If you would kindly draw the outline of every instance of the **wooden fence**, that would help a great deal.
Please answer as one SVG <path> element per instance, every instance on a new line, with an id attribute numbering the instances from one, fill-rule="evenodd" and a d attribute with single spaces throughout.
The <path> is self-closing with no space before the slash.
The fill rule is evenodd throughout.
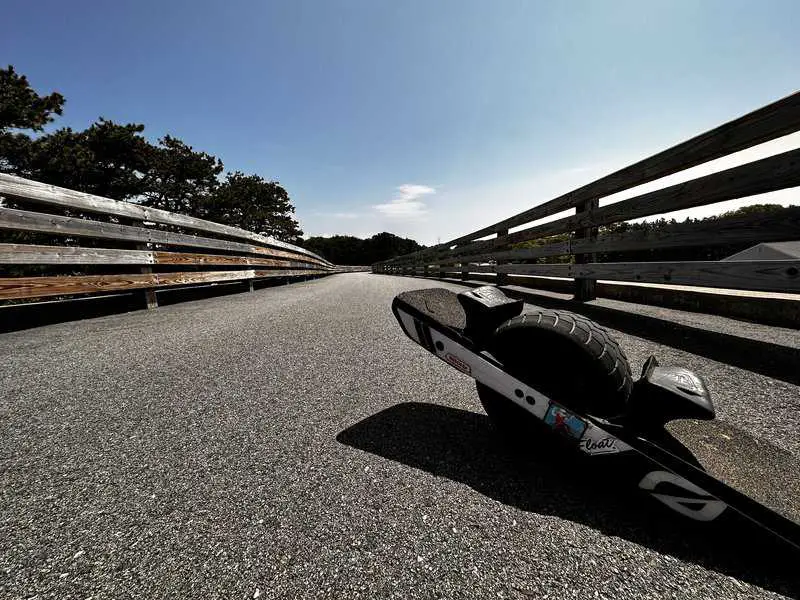
<path id="1" fill-rule="evenodd" d="M 436 277 L 466 276 L 470 273 L 493 274 L 497 284 L 507 283 L 512 274 L 514 284 L 536 286 L 535 280 L 523 276 L 573 278 L 576 300 L 594 299 L 597 279 L 795 293 L 800 292 L 800 260 L 750 261 L 622 262 L 594 262 L 598 253 L 800 240 L 800 208 L 782 216 L 749 215 L 710 223 L 688 222 L 661 232 L 635 231 L 599 236 L 597 228 L 634 219 L 800 186 L 800 148 L 603 206 L 600 199 L 780 137 L 800 131 L 800 92 L 792 95 L 586 185 L 506 219 L 437 246 L 373 265 L 373 272 Z M 568 233 L 569 240 L 542 244 L 536 248 L 514 249 L 513 244 Z M 509 234 L 510 230 L 570 209 L 575 209 L 575 214 L 540 224 L 530 225 Z M 524 261 L 569 255 L 571 264 L 531 264 Z"/>
<path id="2" fill-rule="evenodd" d="M 338 268 L 319 256 L 300 247 L 238 228 L 179 214 L 48 185 L 0 173 L 0 234 L 4 243 L 0 243 L 0 301 L 20 300 L 142 290 L 148 308 L 157 306 L 156 290 L 181 286 L 242 282 L 252 289 L 254 282 L 275 278 L 296 279 L 338 272 Z M 57 274 L 29 274 L 48 270 Z M 45 243 L 30 244 L 31 238 Z"/>

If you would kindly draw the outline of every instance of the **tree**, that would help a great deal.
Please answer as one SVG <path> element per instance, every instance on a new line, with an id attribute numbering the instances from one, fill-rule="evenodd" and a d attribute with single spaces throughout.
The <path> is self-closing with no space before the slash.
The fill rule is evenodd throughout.
<path id="1" fill-rule="evenodd" d="M 570 233 L 560 233 L 519 243 L 513 244 L 511 249 L 534 249 L 551 244 L 565 242 L 570 239 Z M 537 264 L 552 263 L 570 263 L 573 258 L 569 255 L 558 255 L 526 260 L 526 262 Z M 487 260 L 490 258 L 487 253 Z"/>
<path id="2" fill-rule="evenodd" d="M 65 128 L 33 140 L 25 153 L 5 157 L 13 164 L 15 173 L 43 182 L 120 200 L 135 198 L 143 194 L 145 190 L 144 175 L 148 166 L 148 158 L 151 146 L 141 135 L 145 127 L 140 124 L 120 125 L 102 118 L 84 131 L 78 132 Z"/>
<path id="3" fill-rule="evenodd" d="M 596 254 L 596 262 L 696 261 L 710 261 L 719 260 L 752 246 L 752 241 L 702 245 L 678 245 L 674 247 L 664 247 L 659 244 L 647 248 L 646 239 L 661 240 L 672 235 L 692 233 L 713 235 L 712 228 L 726 225 L 726 221 L 736 223 L 735 227 L 748 227 L 753 226 L 735 221 L 753 217 L 757 222 L 760 218 L 774 222 L 785 220 L 797 220 L 800 216 L 800 206 L 783 207 L 777 204 L 755 204 L 720 214 L 698 219 L 688 218 L 682 222 L 662 217 L 651 221 L 632 222 L 619 222 L 599 227 L 599 241 L 606 241 L 637 238 L 644 246 L 634 250 L 600 252 Z M 534 248 L 556 242 L 563 242 L 569 240 L 571 233 L 564 233 L 516 244 L 512 248 Z M 570 255 L 541 257 L 537 259 L 525 259 L 525 263 L 549 263 L 570 262 L 575 259 Z"/>
<path id="4" fill-rule="evenodd" d="M 721 219 L 732 218 L 756 214 L 774 214 L 785 209 L 781 204 L 772 204 L 764 203 L 762 204 L 757 204 L 741 207 L 735 210 L 726 212 L 714 217 L 708 217 L 714 219 Z"/>
<path id="5" fill-rule="evenodd" d="M 285 189 L 276 182 L 267 181 L 257 175 L 247 175 L 237 171 L 228 174 L 226 178 L 204 202 L 203 215 L 208 219 L 277 238 L 284 241 L 293 243 L 299 241 L 302 235 L 298 222 L 293 218 L 294 208 Z"/>
<path id="6" fill-rule="evenodd" d="M 148 159 L 148 167 L 144 184 L 146 189 L 142 203 L 144 205 L 199 217 L 204 216 L 205 207 L 209 204 L 209 198 L 219 185 L 217 178 L 223 169 L 223 164 L 219 159 L 204 152 L 197 151 L 177 138 L 167 135 L 159 141 L 159 146 L 151 147 Z"/>
<path id="7" fill-rule="evenodd" d="M 322 256 L 334 264 L 345 265 L 360 265 L 365 264 L 364 240 L 354 236 L 338 235 L 327 237 L 311 237 L 301 243 L 303 247 L 313 252 Z"/>
<path id="8" fill-rule="evenodd" d="M 45 125 L 53 120 L 53 114 L 61 115 L 64 102 L 64 97 L 56 91 L 46 96 L 41 96 L 31 88 L 26 76 L 17 74 L 10 64 L 7 69 L 0 69 L 0 130 L 5 130 L 10 128 L 19 129 L 29 129 L 35 131 L 41 131 Z"/>
<path id="9" fill-rule="evenodd" d="M 600 227 L 600 239 L 608 239 L 616 234 L 627 235 L 634 234 L 644 240 L 650 237 L 656 239 L 668 237 L 673 234 L 692 232 L 700 233 L 704 231 L 709 235 L 713 235 L 709 227 L 723 224 L 727 220 L 751 216 L 776 218 L 796 219 L 800 208 L 796 207 L 785 207 L 774 204 L 756 204 L 720 214 L 698 219 L 688 218 L 680 223 L 673 219 L 660 218 L 655 220 L 635 223 L 619 223 Z M 752 242 L 733 242 L 724 244 L 694 245 L 680 245 L 668 248 L 659 247 L 653 248 L 646 247 L 635 250 L 603 252 L 597 254 L 597 262 L 623 262 L 670 261 L 719 260 L 750 247 Z"/>
<path id="10" fill-rule="evenodd" d="M 302 232 L 293 216 L 294 210 L 286 190 L 276 182 L 267 181 L 259 176 L 233 172 L 220 185 L 218 178 L 223 169 L 222 161 L 213 156 L 196 150 L 182 141 L 167 134 L 154 146 L 143 137 L 144 125 L 135 123 L 121 124 L 102 118 L 83 131 L 65 128 L 34 138 L 23 132 L 13 132 L 9 129 L 40 131 L 63 111 L 64 98 L 56 92 L 43 97 L 31 88 L 25 76 L 17 74 L 10 65 L 7 70 L 0 70 L 0 170 L 47 183 L 120 200 L 137 200 L 146 205 L 209 219 L 273 236 L 286 241 L 299 241 Z"/>
<path id="11" fill-rule="evenodd" d="M 62 95 L 54 92 L 46 96 L 41 96 L 31 88 L 26 76 L 15 73 L 14 67 L 9 65 L 7 69 L 0 69 L 0 172 L 18 173 L 27 164 L 30 158 L 32 139 L 23 133 L 7 131 L 11 129 L 26 129 L 40 132 L 45 125 L 53 120 L 53 114 L 61 115 L 64 99 Z"/>
<path id="12" fill-rule="evenodd" d="M 366 239 L 351 236 L 341 235 L 326 237 L 311 237 L 303 242 L 302 246 L 324 257 L 335 264 L 348 265 L 368 265 L 425 248 L 413 240 L 397 236 L 387 232 L 383 232 Z"/>
<path id="13" fill-rule="evenodd" d="M 24 176 L 28 173 L 33 147 L 33 140 L 28 136 L 22 133 L 13 133 L 0 130 L 0 173 L 9 173 Z"/>
<path id="14" fill-rule="evenodd" d="M 413 252 L 425 248 L 414 240 L 407 238 L 403 238 L 387 232 L 382 232 L 364 240 L 364 252 L 363 261 L 356 264 L 368 265 Z"/>

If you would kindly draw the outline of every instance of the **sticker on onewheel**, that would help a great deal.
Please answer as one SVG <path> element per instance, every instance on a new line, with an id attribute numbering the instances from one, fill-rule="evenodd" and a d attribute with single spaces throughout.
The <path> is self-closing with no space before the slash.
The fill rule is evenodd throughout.
<path id="1" fill-rule="evenodd" d="M 587 427 L 587 423 L 561 406 L 551 403 L 545 415 L 544 422 L 556 431 L 576 439 L 580 440 L 584 433 Z"/>
<path id="2" fill-rule="evenodd" d="M 448 352 L 444 355 L 443 359 L 458 370 L 468 375 L 471 375 L 471 369 L 470 365 L 460 358 Z"/>

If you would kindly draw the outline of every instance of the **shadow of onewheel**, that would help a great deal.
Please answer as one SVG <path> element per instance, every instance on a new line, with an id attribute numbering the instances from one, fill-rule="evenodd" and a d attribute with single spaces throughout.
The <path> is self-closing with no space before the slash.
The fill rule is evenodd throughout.
<path id="1" fill-rule="evenodd" d="M 498 327 L 488 345 L 488 351 L 501 362 L 508 373 L 562 405 L 577 412 L 607 418 L 623 413 L 633 385 L 628 359 L 606 330 L 590 320 L 570 312 L 540 309 L 513 318 Z M 542 423 L 523 408 L 481 383 L 477 383 L 479 399 L 494 426 L 500 433 L 517 440 L 524 436 L 530 436 L 532 428 Z"/>

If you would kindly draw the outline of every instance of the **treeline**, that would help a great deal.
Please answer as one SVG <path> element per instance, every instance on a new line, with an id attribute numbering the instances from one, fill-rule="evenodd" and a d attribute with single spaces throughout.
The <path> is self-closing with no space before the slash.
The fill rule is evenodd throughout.
<path id="1" fill-rule="evenodd" d="M 267 180 L 256 174 L 246 174 L 239 171 L 227 172 L 223 177 L 224 165 L 219 158 L 194 149 L 182 140 L 168 135 L 151 144 L 143 135 L 144 125 L 135 123 L 119 124 L 101 117 L 84 131 L 77 131 L 67 127 L 44 134 L 44 127 L 62 114 L 65 100 L 61 94 L 39 95 L 30 85 L 26 77 L 10 67 L 0 70 L 0 171 L 76 190 L 172 211 L 238 227 L 294 243 L 301 242 L 302 231 L 293 216 L 294 208 L 285 189 L 276 182 Z"/>
<path id="2" fill-rule="evenodd" d="M 611 236 L 631 234 L 655 238 L 692 229 L 701 231 L 705 227 L 749 216 L 775 219 L 792 218 L 797 219 L 800 212 L 800 207 L 795 206 L 785 207 L 775 204 L 756 204 L 718 215 L 699 219 L 688 218 L 681 222 L 672 219 L 668 220 L 663 218 L 652 221 L 633 223 L 622 222 L 599 228 L 599 239 Z M 694 261 L 698 260 L 711 261 L 720 260 L 752 246 L 750 242 L 732 244 L 645 249 L 632 251 L 596 253 L 596 262 Z M 534 248 L 556 242 L 566 242 L 570 237 L 569 232 L 526 242 L 515 244 L 513 248 Z M 572 263 L 573 257 L 567 255 L 532 259 L 525 262 L 536 263 Z"/>
<path id="3" fill-rule="evenodd" d="M 368 265 L 425 248 L 413 240 L 397 236 L 387 232 L 383 232 L 366 239 L 350 236 L 339 235 L 328 237 L 311 237 L 303 243 L 304 247 L 324 257 L 335 264 L 344 265 Z"/>

